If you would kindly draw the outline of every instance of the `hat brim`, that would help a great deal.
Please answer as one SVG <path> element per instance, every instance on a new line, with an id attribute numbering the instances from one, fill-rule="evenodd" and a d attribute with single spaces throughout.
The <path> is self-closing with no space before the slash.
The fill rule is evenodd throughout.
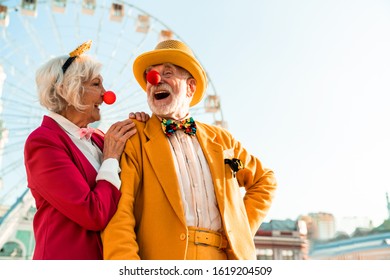
<path id="1" fill-rule="evenodd" d="M 160 49 L 147 52 L 142 54 L 135 59 L 133 66 L 133 72 L 136 79 L 140 86 L 146 91 L 146 83 L 145 71 L 149 66 L 162 64 L 165 63 L 171 63 L 175 65 L 179 66 L 189 71 L 191 75 L 195 78 L 196 82 L 196 90 L 194 94 L 193 98 L 190 104 L 191 107 L 199 103 L 202 99 L 204 95 L 206 89 L 207 81 L 207 77 L 205 72 L 198 61 L 191 56 L 184 52 L 179 50 L 173 49 Z"/>

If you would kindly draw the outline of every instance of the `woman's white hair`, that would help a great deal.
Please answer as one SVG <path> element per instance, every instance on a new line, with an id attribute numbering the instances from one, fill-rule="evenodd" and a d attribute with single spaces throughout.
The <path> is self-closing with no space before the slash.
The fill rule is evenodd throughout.
<path id="1" fill-rule="evenodd" d="M 39 68 L 36 73 L 36 81 L 40 104 L 49 110 L 57 113 L 61 112 L 69 106 L 73 106 L 78 110 L 83 110 L 87 107 L 81 103 L 81 98 L 84 92 L 83 83 L 84 83 L 93 79 L 100 75 L 102 64 L 87 55 L 81 55 L 74 60 L 65 72 L 65 74 L 63 73 L 62 66 L 69 57 L 70 56 L 62 56 L 54 58 L 50 60 Z"/>

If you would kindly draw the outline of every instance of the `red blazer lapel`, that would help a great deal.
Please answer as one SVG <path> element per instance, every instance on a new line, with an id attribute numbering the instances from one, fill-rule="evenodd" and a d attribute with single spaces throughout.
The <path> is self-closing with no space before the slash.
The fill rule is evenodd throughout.
<path id="1" fill-rule="evenodd" d="M 94 143 L 99 147 L 101 151 L 103 151 L 104 143 L 104 133 L 101 131 L 97 129 L 96 129 L 94 133 L 92 134 L 91 138 Z"/>
<path id="2" fill-rule="evenodd" d="M 84 155 L 74 143 L 69 136 L 60 126 L 60 125 L 51 118 L 45 115 L 41 126 L 51 130 L 59 136 L 59 141 L 63 143 L 69 150 L 73 157 L 73 161 L 85 178 L 90 186 L 94 186 L 97 173 L 95 169 Z M 93 141 L 97 144 L 102 151 L 103 143 L 103 137 L 94 134 L 92 136 Z"/>

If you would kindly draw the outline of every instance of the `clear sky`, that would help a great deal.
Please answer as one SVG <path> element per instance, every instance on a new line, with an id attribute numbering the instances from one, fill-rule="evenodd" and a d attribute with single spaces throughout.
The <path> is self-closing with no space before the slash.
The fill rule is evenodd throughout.
<path id="1" fill-rule="evenodd" d="M 229 0 L 188 2 L 179 0 L 153 1 L 138 0 L 133 3 L 161 19 L 185 40 L 190 45 L 206 68 L 222 101 L 223 113 L 231 132 L 244 144 L 246 148 L 261 159 L 265 165 L 274 170 L 278 180 L 279 188 L 268 218 L 273 219 L 295 218 L 299 215 L 311 212 L 326 212 L 334 214 L 337 220 L 348 216 L 369 217 L 377 224 L 387 218 L 385 193 L 390 191 L 390 36 L 390 1 L 318 1 L 314 0 L 236 1 Z"/>
<path id="2" fill-rule="evenodd" d="M 159 19 L 183 39 L 193 50 L 206 69 L 221 100 L 224 119 L 233 135 L 252 153 L 261 159 L 264 165 L 274 170 L 279 184 L 275 199 L 267 219 L 296 219 L 299 215 L 314 212 L 325 212 L 334 214 L 337 219 L 354 216 L 371 218 L 376 226 L 387 218 L 385 193 L 390 191 L 390 109 L 390 5 L 390 1 L 282 0 L 209 0 L 187 1 L 174 0 L 156 1 L 134 0 L 128 2 Z"/>

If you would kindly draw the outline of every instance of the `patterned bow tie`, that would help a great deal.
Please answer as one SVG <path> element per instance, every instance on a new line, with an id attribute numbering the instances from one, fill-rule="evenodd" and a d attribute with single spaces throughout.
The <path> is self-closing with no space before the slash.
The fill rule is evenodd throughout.
<path id="1" fill-rule="evenodd" d="M 162 119 L 161 123 L 163 131 L 168 137 L 172 135 L 179 129 L 183 129 L 185 133 L 191 136 L 195 135 L 196 131 L 196 124 L 192 117 L 190 117 L 190 118 L 179 121 L 170 120 Z"/>
<path id="2" fill-rule="evenodd" d="M 93 128 L 88 127 L 86 128 L 80 128 L 79 132 L 80 138 L 81 140 L 84 136 L 88 141 L 91 137 L 91 136 L 95 129 Z"/>

